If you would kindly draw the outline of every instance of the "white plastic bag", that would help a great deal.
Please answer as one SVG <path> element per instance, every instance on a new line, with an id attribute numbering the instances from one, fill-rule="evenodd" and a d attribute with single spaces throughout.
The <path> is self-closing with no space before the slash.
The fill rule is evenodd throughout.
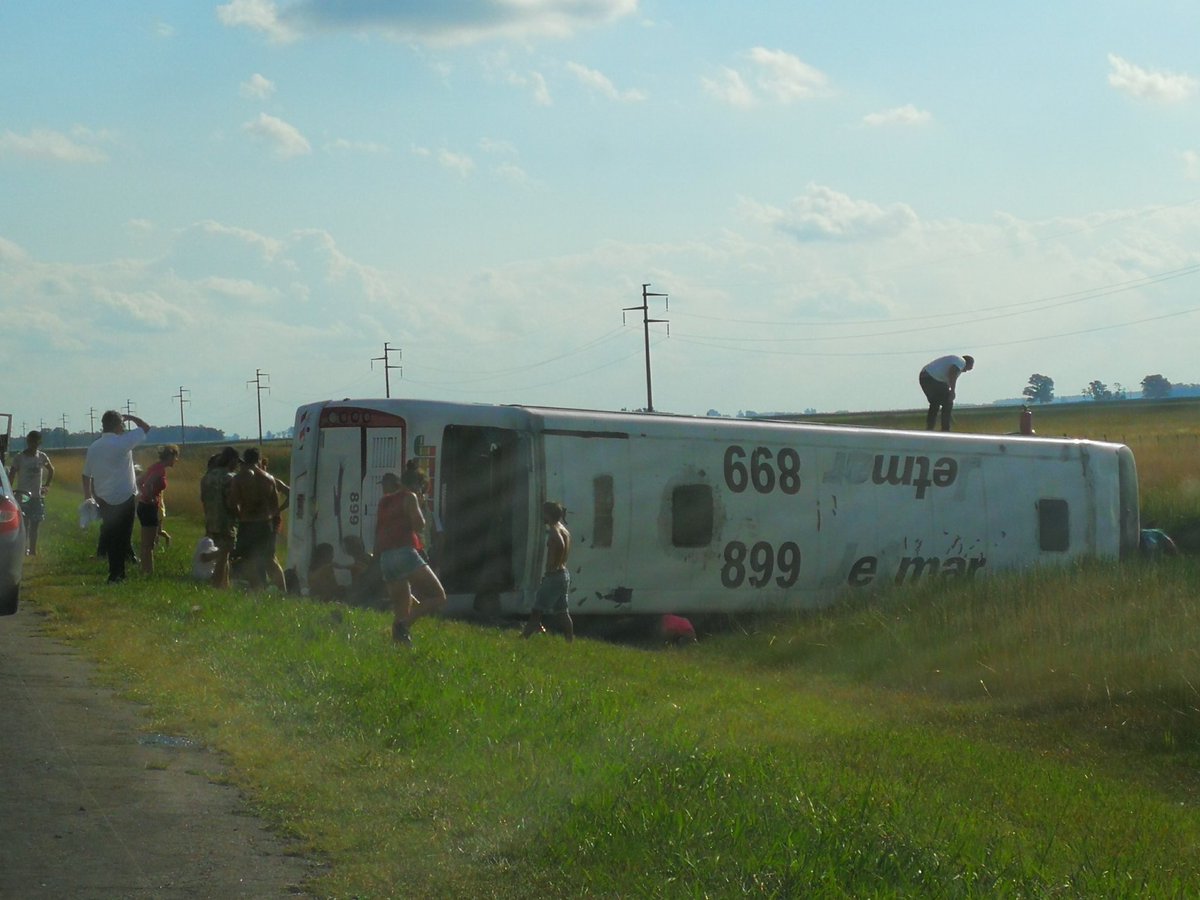
<path id="1" fill-rule="evenodd" d="M 93 523 L 100 519 L 100 510 L 95 498 L 88 498 L 81 503 L 79 509 L 79 525 L 81 529 L 86 529 Z"/>

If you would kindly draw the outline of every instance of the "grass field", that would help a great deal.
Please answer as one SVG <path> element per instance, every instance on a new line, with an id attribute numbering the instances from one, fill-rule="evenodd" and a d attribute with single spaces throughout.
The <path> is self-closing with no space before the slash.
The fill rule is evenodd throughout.
<path id="1" fill-rule="evenodd" d="M 743 896 L 1132 897 L 1200 895 L 1200 610 L 1196 609 L 1200 558 L 1187 555 L 1159 563 L 1095 564 L 978 582 L 925 584 L 847 603 L 818 614 L 742 621 L 686 650 L 651 650 L 596 641 L 520 640 L 514 631 L 447 621 L 421 622 L 410 654 L 391 646 L 382 614 L 269 595 L 215 592 L 186 582 L 187 557 L 199 529 L 183 500 L 198 474 L 180 464 L 166 499 L 178 543 L 158 561 L 157 576 L 104 590 L 101 566 L 89 557 L 93 537 L 72 522 L 79 495 L 54 494 L 39 560 L 27 572 L 27 601 L 48 613 L 53 629 L 99 660 L 110 678 L 148 706 L 154 730 L 190 734 L 229 755 L 237 781 L 263 815 L 329 864 L 311 890 L 329 897 L 730 897 Z M 1137 453 L 1146 515 L 1181 525 L 1200 520 L 1193 490 L 1197 405 L 1169 404 L 1150 415 L 1095 405 L 1092 417 L 1058 421 L 1038 410 L 1038 431 L 1123 440 Z M 1001 430 L 969 409 L 958 419 L 961 430 Z"/>

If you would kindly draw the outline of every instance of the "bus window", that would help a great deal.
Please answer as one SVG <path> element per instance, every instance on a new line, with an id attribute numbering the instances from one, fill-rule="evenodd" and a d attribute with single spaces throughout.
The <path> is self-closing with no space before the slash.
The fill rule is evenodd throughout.
<path id="1" fill-rule="evenodd" d="M 706 484 L 678 485 L 672 491 L 672 544 L 677 547 L 704 547 L 712 542 L 714 522 L 713 494 L 711 486 Z"/>
<path id="2" fill-rule="evenodd" d="M 1039 520 L 1039 540 L 1041 551 L 1064 552 L 1069 549 L 1069 506 L 1067 500 L 1042 498 L 1037 504 Z"/>
<path id="3" fill-rule="evenodd" d="M 598 475 L 593 480 L 593 496 L 594 518 L 592 532 L 592 546 L 599 548 L 611 548 L 613 540 L 615 499 L 614 494 L 614 480 L 612 475 Z"/>

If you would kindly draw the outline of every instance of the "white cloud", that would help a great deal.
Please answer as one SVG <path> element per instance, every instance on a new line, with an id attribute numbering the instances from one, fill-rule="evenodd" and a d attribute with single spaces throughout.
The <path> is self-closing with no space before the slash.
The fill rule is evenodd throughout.
<path id="1" fill-rule="evenodd" d="M 539 72 L 531 72 L 530 79 L 533 89 L 533 94 L 536 104 L 543 106 L 551 106 L 553 103 L 546 80 Z"/>
<path id="2" fill-rule="evenodd" d="M 340 152 L 370 154 L 384 154 L 390 151 L 386 145 L 377 142 L 365 141 L 353 141 L 348 139 L 340 138 L 327 145 L 331 151 Z"/>
<path id="3" fill-rule="evenodd" d="M 1200 180 L 1200 152 L 1193 150 L 1187 150 L 1180 153 L 1184 163 L 1184 169 L 1185 177 L 1191 180 Z"/>
<path id="4" fill-rule="evenodd" d="M 100 149 L 88 143 L 93 137 L 93 133 L 85 129 L 77 129 L 69 136 L 57 131 L 42 129 L 35 129 L 24 135 L 8 131 L 0 133 L 0 157 L 11 155 L 34 159 L 45 159 L 59 162 L 92 164 L 106 162 L 109 156 Z"/>
<path id="5" fill-rule="evenodd" d="M 456 153 L 442 148 L 437 155 L 438 162 L 443 167 L 455 172 L 464 177 L 469 176 L 475 167 L 475 163 L 467 154 Z"/>
<path id="6" fill-rule="evenodd" d="M 750 58 L 757 68 L 757 82 L 761 90 L 780 102 L 787 103 L 797 100 L 803 100 L 825 95 L 828 91 L 828 79 L 825 74 L 794 56 L 783 51 L 771 50 L 761 47 L 755 47 L 750 52 Z"/>
<path id="7" fill-rule="evenodd" d="M 514 184 L 525 186 L 532 184 L 532 180 L 522 167 L 514 163 L 509 162 L 497 165 L 494 169 L 495 173 L 503 179 Z"/>
<path id="8" fill-rule="evenodd" d="M 528 174 L 516 161 L 519 154 L 516 146 L 509 141 L 501 140 L 485 137 L 479 141 L 480 151 L 493 157 L 499 157 L 500 161 L 491 167 L 491 171 L 503 180 L 519 186 L 529 186 L 533 184 L 533 180 Z"/>
<path id="9" fill-rule="evenodd" d="M 155 291 L 122 291 L 96 285 L 93 290 L 93 296 L 102 305 L 143 329 L 156 330 L 166 330 L 173 322 L 177 324 L 181 322 L 182 318 L 175 307 L 159 293 Z"/>
<path id="10" fill-rule="evenodd" d="M 610 99 L 626 102 L 637 102 L 645 99 L 644 93 L 635 89 L 630 89 L 622 91 L 618 90 L 609 78 L 600 72 L 577 63 L 569 62 L 567 66 L 568 70 L 578 78 L 582 83 Z"/>
<path id="11" fill-rule="evenodd" d="M 504 82 L 520 88 L 528 89 L 537 105 L 548 107 L 554 104 L 545 78 L 541 73 L 534 71 L 524 74 L 509 69 L 501 74 Z"/>
<path id="12" fill-rule="evenodd" d="M 1107 82 L 1114 88 L 1137 99 L 1168 103 L 1180 102 L 1188 99 L 1196 92 L 1198 83 L 1196 78 L 1183 74 L 1148 71 L 1114 54 L 1109 54 L 1108 59 L 1111 69 Z"/>
<path id="13" fill-rule="evenodd" d="M 734 106 L 749 107 L 766 100 L 784 104 L 827 96 L 831 91 L 828 78 L 823 72 L 784 51 L 755 47 L 748 52 L 749 65 L 744 72 L 723 66 L 719 79 L 701 79 L 708 94 Z"/>
<path id="14" fill-rule="evenodd" d="M 422 158 L 436 160 L 439 165 L 464 177 L 470 175 L 476 167 L 474 160 L 467 154 L 457 153 L 444 148 L 436 152 L 424 146 L 414 145 L 411 149 L 412 154 Z"/>
<path id="15" fill-rule="evenodd" d="M 280 21 L 277 7 L 273 0 L 231 0 L 231 2 L 216 8 L 217 16 L 222 24 L 228 27 L 243 27 L 264 33 L 272 40 L 281 43 L 294 40 L 300 35 L 290 27 Z"/>
<path id="16" fill-rule="evenodd" d="M 708 94 L 735 107 L 749 107 L 757 104 L 757 98 L 740 73 L 733 69 L 723 66 L 720 75 L 717 79 L 702 78 L 702 84 Z"/>
<path id="17" fill-rule="evenodd" d="M 604 26 L 636 12 L 639 0 L 440 0 L 436 3 L 382 3 L 377 0 L 342 0 L 336 4 L 319 0 L 297 0 L 284 6 L 268 0 L 234 0 L 218 8 L 219 21 L 230 27 L 244 27 L 264 33 L 274 41 L 287 41 L 324 32 L 345 31 L 362 34 L 378 34 L 395 39 L 435 45 L 461 45 L 493 40 L 527 41 L 541 38 L 566 39 L 585 29 Z"/>
<path id="18" fill-rule="evenodd" d="M 275 92 L 276 84 L 259 73 L 255 73 L 246 81 L 240 85 L 240 93 L 244 97 L 261 100 L 269 99 Z"/>
<path id="19" fill-rule="evenodd" d="M 865 115 L 863 119 L 864 124 L 871 126 L 878 126 L 899 125 L 906 126 L 927 124 L 932 118 L 931 113 L 925 110 L 920 110 L 911 104 Z"/>
<path id="20" fill-rule="evenodd" d="M 195 286 L 203 292 L 241 304 L 252 304 L 258 306 L 265 306 L 280 299 L 280 292 L 272 287 L 253 280 L 215 276 L 197 279 Z"/>
<path id="21" fill-rule="evenodd" d="M 27 254 L 21 246 L 14 242 L 0 236 L 0 261 L 8 263 L 16 263 L 25 261 L 27 258 Z"/>
<path id="22" fill-rule="evenodd" d="M 793 199 L 786 208 L 750 203 L 744 204 L 751 217 L 786 235 L 801 241 L 861 241 L 895 236 L 917 225 L 919 220 L 915 212 L 905 204 L 893 204 L 885 208 L 866 200 L 857 200 L 826 186 L 812 184 L 806 193 Z"/>
<path id="23" fill-rule="evenodd" d="M 261 112 L 258 118 L 243 125 L 242 129 L 273 147 L 276 156 L 284 159 L 311 153 L 311 145 L 297 128 L 281 119 Z"/>
<path id="24" fill-rule="evenodd" d="M 517 155 L 517 149 L 513 142 L 485 137 L 479 141 L 479 146 L 481 150 L 487 153 L 506 156 L 513 156 Z"/>

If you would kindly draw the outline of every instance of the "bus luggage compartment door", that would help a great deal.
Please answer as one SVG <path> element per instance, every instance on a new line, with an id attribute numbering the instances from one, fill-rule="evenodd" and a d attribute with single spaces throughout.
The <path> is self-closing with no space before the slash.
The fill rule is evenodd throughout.
<path id="1" fill-rule="evenodd" d="M 514 430 L 489 427 L 450 425 L 444 431 L 439 493 L 439 523 L 441 528 L 435 563 L 448 594 L 471 595 L 487 606 L 498 601 L 499 595 L 516 590 L 528 546 L 530 447 L 528 437 Z"/>

